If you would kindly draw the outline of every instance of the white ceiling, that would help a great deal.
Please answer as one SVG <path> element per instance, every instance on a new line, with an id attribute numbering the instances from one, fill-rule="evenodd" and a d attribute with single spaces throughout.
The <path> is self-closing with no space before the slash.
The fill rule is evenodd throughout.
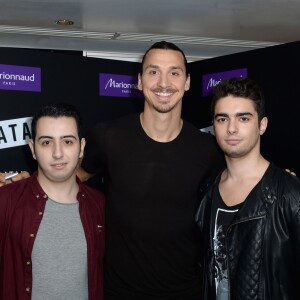
<path id="1" fill-rule="evenodd" d="M 130 57 L 140 55 L 155 41 L 166 40 L 174 42 L 184 50 L 190 60 L 209 58 L 288 42 L 297 41 L 300 37 L 300 0 L 155 0 L 149 1 L 137 0 L 0 0 L 0 47 L 13 47 L 47 49 L 92 51 L 104 53 L 108 56 L 117 56 L 122 53 Z M 70 19 L 74 21 L 74 26 L 61 26 L 54 23 L 58 19 Z"/>

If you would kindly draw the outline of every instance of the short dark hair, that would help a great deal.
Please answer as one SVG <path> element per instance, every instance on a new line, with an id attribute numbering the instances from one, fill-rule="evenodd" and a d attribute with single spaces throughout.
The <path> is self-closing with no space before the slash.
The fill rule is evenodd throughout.
<path id="1" fill-rule="evenodd" d="M 246 98 L 250 100 L 254 103 L 254 107 L 258 114 L 258 121 L 260 122 L 265 115 L 265 99 L 261 89 L 257 82 L 251 79 L 238 77 L 239 78 L 234 78 L 226 79 L 222 80 L 218 85 L 213 88 L 212 94 L 211 111 L 214 116 L 215 107 L 218 100 L 222 98 L 226 97 L 230 95 L 235 97 L 239 97 Z"/>
<path id="2" fill-rule="evenodd" d="M 38 120 L 43 117 L 53 117 L 51 118 L 67 117 L 74 118 L 76 122 L 78 135 L 81 140 L 82 136 L 82 120 L 80 115 L 76 108 L 73 105 L 65 103 L 58 103 L 54 104 L 49 104 L 41 107 L 35 114 L 32 120 L 31 127 L 32 137 L 33 141 L 35 140 L 36 136 L 36 129 Z"/>
<path id="3" fill-rule="evenodd" d="M 154 49 L 173 50 L 181 53 L 183 57 L 186 70 L 186 74 L 190 74 L 189 73 L 188 63 L 184 52 L 179 47 L 174 44 L 170 42 L 165 41 L 161 41 L 155 43 L 147 50 L 143 56 L 141 64 L 140 74 L 144 73 L 143 72 L 143 68 L 144 62 L 149 51 L 153 49 Z"/>

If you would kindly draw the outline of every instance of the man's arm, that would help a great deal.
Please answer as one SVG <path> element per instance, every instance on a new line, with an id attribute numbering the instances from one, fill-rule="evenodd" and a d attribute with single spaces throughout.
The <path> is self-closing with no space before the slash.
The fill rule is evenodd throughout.
<path id="1" fill-rule="evenodd" d="M 0 171 L 0 187 L 4 186 L 5 185 L 9 184 L 16 181 L 30 177 L 30 176 L 29 172 L 25 171 L 22 171 L 15 176 L 9 179 L 5 179 L 6 176 L 10 174 L 8 173 L 1 173 Z"/>
<path id="2" fill-rule="evenodd" d="M 77 170 L 76 174 L 81 181 L 84 182 L 91 178 L 91 177 L 95 175 L 96 174 L 93 174 L 86 172 L 80 165 Z"/>

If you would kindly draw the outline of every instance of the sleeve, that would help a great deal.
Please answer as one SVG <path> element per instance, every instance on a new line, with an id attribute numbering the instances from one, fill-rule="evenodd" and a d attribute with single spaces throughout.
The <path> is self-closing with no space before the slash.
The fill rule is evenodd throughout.
<path id="1" fill-rule="evenodd" d="M 300 279 L 300 255 L 299 257 L 300 249 L 300 180 L 296 176 L 289 174 L 284 170 L 282 170 L 284 177 L 286 181 L 281 180 L 285 186 L 285 193 L 283 196 L 284 200 L 289 200 L 289 202 L 285 201 L 285 202 L 282 206 L 286 211 L 290 221 L 289 224 L 290 232 L 289 234 L 293 249 L 294 257 L 293 257 L 296 275 L 295 273 L 294 276 L 299 283 Z"/>
<path id="2" fill-rule="evenodd" d="M 3 245 L 4 247 L 3 243 L 5 238 L 6 228 L 7 227 L 6 225 L 8 221 L 8 212 L 11 194 L 11 193 L 8 192 L 8 186 L 5 186 L 0 188 L 0 257 L 2 257 Z"/>
<path id="3" fill-rule="evenodd" d="M 295 247 L 295 251 L 294 252 L 299 254 L 300 252 L 300 209 L 298 206 L 296 214 L 294 216 L 293 225 L 293 229 L 294 233 L 293 235 L 295 239 L 294 243 Z M 299 280 L 300 278 L 300 257 L 298 254 L 297 257 L 297 264 L 299 268 Z M 300 193 L 298 196 L 299 199 L 300 195 Z"/>
<path id="4" fill-rule="evenodd" d="M 293 251 L 289 260 L 292 263 L 293 267 L 289 274 L 290 278 L 289 280 L 291 285 L 294 287 L 294 291 L 298 291 L 297 292 L 298 297 L 296 296 L 297 299 L 299 299 L 299 289 L 297 289 L 298 284 L 299 286 L 300 278 L 300 255 L 299 257 L 300 249 L 300 210 L 298 207 L 298 211 L 294 214 L 292 226 L 291 231 L 292 229 L 291 244 L 292 242 Z"/>
<path id="5" fill-rule="evenodd" d="M 83 158 L 81 166 L 86 172 L 93 174 L 99 173 L 103 173 L 105 166 L 105 123 L 98 123 L 88 134 L 86 138 L 86 144 Z"/>

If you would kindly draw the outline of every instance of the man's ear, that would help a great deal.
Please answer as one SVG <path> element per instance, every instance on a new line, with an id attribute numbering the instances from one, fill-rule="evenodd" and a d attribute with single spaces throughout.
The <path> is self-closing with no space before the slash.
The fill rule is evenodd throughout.
<path id="1" fill-rule="evenodd" d="M 188 91 L 190 88 L 190 83 L 191 77 L 190 79 L 190 74 L 187 74 L 187 77 L 185 85 L 185 91 Z"/>
<path id="2" fill-rule="evenodd" d="M 34 143 L 32 139 L 30 139 L 28 144 L 30 148 L 32 155 L 32 156 L 36 161 L 36 157 L 34 149 Z"/>
<path id="3" fill-rule="evenodd" d="M 84 150 L 86 143 L 86 142 L 85 138 L 82 138 L 80 142 L 80 149 L 79 158 L 82 158 L 84 154 Z"/>
<path id="4" fill-rule="evenodd" d="M 140 72 L 138 75 L 138 88 L 141 92 L 142 90 L 142 76 Z"/>
<path id="5" fill-rule="evenodd" d="M 260 122 L 260 128 L 259 126 L 260 134 L 261 135 L 263 135 L 264 134 L 266 130 L 268 125 L 268 121 L 267 117 L 264 117 Z"/>

